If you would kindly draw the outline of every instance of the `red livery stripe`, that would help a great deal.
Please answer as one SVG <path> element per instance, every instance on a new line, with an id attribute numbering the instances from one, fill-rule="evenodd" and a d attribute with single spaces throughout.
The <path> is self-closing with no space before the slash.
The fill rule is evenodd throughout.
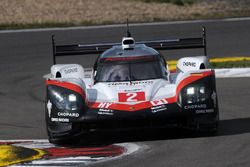
<path id="1" fill-rule="evenodd" d="M 79 86 L 75 84 L 67 82 L 63 82 L 54 80 L 46 80 L 46 85 L 53 85 L 65 88 L 73 91 L 79 93 L 85 100 L 86 98 L 86 94 L 84 90 Z"/>
<path id="2" fill-rule="evenodd" d="M 191 74 L 192 75 L 188 77 L 181 81 L 177 87 L 176 92 L 176 98 L 178 97 L 177 94 L 178 95 L 182 88 L 193 82 L 194 82 L 202 78 L 209 77 L 207 76 L 215 75 L 215 74 L 214 70 L 210 70 L 212 71 L 208 71 L 199 73 L 195 73 Z"/>

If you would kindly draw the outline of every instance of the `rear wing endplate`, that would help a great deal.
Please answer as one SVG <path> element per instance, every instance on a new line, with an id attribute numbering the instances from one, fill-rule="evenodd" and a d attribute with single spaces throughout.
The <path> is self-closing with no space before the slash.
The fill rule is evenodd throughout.
<path id="1" fill-rule="evenodd" d="M 155 49 L 159 50 L 163 50 L 184 49 L 194 49 L 203 48 L 204 50 L 204 55 L 207 56 L 206 39 L 206 29 L 207 28 L 203 27 L 202 36 L 197 38 L 190 38 L 172 39 L 160 40 L 150 41 L 146 41 L 136 42 L 136 44 L 144 44 Z M 52 35 L 53 58 L 53 64 L 56 64 L 56 57 L 65 56 L 75 55 L 94 54 L 99 54 L 117 45 L 121 45 L 121 43 L 109 43 L 91 44 L 87 44 L 81 45 L 83 44 L 65 45 L 56 45 L 54 35 Z"/>

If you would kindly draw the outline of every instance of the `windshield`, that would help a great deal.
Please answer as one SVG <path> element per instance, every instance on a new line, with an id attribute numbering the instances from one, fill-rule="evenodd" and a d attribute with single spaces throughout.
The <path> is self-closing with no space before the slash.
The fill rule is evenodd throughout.
<path id="1" fill-rule="evenodd" d="M 98 82 L 120 82 L 125 81 L 146 80 L 150 79 L 167 78 L 163 75 L 167 75 L 166 70 L 163 65 L 159 60 L 154 60 L 156 61 L 152 61 L 128 62 L 129 61 L 123 62 L 122 61 L 116 62 L 105 62 L 101 63 L 98 65 L 97 72 L 95 77 L 95 81 Z"/>

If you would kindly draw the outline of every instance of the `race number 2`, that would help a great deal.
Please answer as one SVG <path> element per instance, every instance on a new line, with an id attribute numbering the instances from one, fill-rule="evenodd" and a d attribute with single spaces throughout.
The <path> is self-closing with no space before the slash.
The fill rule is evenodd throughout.
<path id="1" fill-rule="evenodd" d="M 132 92 L 128 93 L 118 93 L 119 102 L 132 102 L 145 101 L 145 92 Z"/>

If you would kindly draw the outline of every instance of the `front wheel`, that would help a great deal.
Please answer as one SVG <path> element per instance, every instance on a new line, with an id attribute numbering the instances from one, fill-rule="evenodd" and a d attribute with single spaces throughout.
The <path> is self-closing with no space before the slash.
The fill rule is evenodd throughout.
<path id="1" fill-rule="evenodd" d="M 49 121 L 49 119 L 50 118 L 46 117 L 46 121 L 47 133 L 49 138 L 49 142 L 51 143 L 60 145 L 65 144 L 73 144 L 78 142 L 80 134 L 81 134 L 82 130 L 80 125 L 76 123 L 69 123 L 55 122 Z"/>
<path id="2" fill-rule="evenodd" d="M 203 124 L 201 123 L 199 124 L 197 129 L 198 131 L 202 131 L 213 134 L 217 134 L 218 133 L 219 125 L 219 113 L 218 111 L 214 119 L 213 118 L 211 123 L 207 123 Z"/>
<path id="3" fill-rule="evenodd" d="M 53 136 L 52 134 L 49 134 L 49 139 L 48 139 L 50 143 L 58 145 L 68 145 L 77 144 L 79 141 L 79 139 L 75 137 L 76 138 L 72 137 L 74 138 L 70 137 L 72 138 L 68 137 L 62 138 L 61 136 L 61 138 Z"/>
<path id="4" fill-rule="evenodd" d="M 198 133 L 206 133 L 216 135 L 218 131 L 219 127 L 219 112 L 214 112 L 216 113 L 208 114 L 195 115 L 191 117 L 190 117 L 187 119 L 185 124 L 187 128 L 192 130 Z"/>

